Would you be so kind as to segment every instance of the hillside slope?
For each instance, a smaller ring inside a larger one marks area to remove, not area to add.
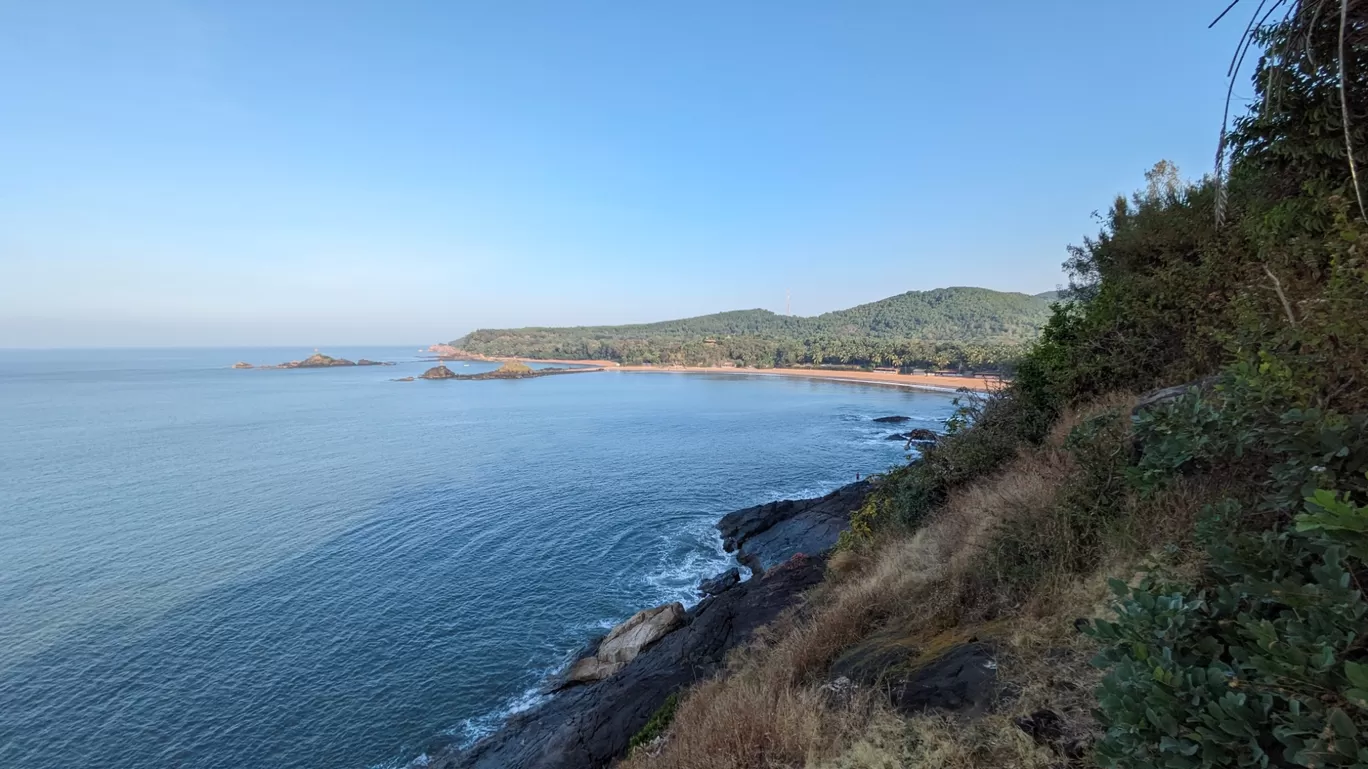
[[[867,304],[810,317],[787,316],[760,309],[723,312],[697,317],[643,324],[601,326],[480,329],[452,342],[455,347],[485,355],[541,358],[606,359],[639,362],[715,363],[728,360],[749,365],[778,365],[784,363],[831,363],[889,365],[921,363],[932,365],[1002,357],[1005,351],[1032,339],[1049,315],[1049,301],[1042,297],[977,288],[957,287],[909,292]],[[1001,349],[966,351],[966,346]]]

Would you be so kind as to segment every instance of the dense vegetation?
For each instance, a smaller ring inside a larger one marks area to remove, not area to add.
[[[1368,3],[1259,3],[1250,38],[1263,52],[1252,78],[1259,97],[1221,140],[1227,164],[1214,176],[1188,184],[1166,162],[1154,167],[1142,192],[1115,200],[1098,235],[1069,251],[1070,302],[1058,304],[1009,390],[965,403],[946,438],[917,462],[887,473],[846,537],[834,581],[766,652],[679,704],[674,728],[690,747],[666,751],[649,765],[673,767],[809,766],[825,755],[833,766],[1101,766],[1131,769],[1368,766],[1368,229],[1358,177],[1368,146]],[[818,695],[828,663],[845,649],[895,636],[901,648],[924,649],[938,638],[972,636],[997,642],[1014,695],[999,704],[1002,713],[951,726],[934,714],[896,720],[831,704]],[[1138,392],[1183,385],[1178,396],[1136,408]],[[743,725],[722,727],[723,710]]]
[[[649,324],[560,328],[480,329],[452,342],[452,346],[483,355],[550,359],[611,360],[629,364],[736,365],[762,367],[794,365],[837,365],[906,367],[997,366],[1012,360],[1035,335],[1048,317],[1054,292],[1036,296],[971,288],[950,288],[919,292],[910,292],[853,308],[810,317],[787,316],[760,309],[728,312]]]

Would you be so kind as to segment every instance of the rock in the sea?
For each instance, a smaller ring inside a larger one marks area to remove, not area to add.
[[[718,595],[733,587],[740,582],[740,573],[738,568],[732,567],[718,576],[702,581],[698,587],[698,592],[701,596]]]
[[[426,769],[579,769],[608,767],[625,753],[631,740],[672,693],[708,677],[720,669],[729,651],[747,643],[758,628],[771,622],[804,591],[822,581],[824,559],[806,558],[790,567],[742,583],[719,596],[707,598],[690,611],[687,622],[649,647],[614,675],[606,679],[564,691],[541,706],[512,717],[502,729],[461,752],[434,754]]]
[[[674,602],[639,612],[613,629],[598,645],[593,656],[580,659],[571,666],[564,679],[564,686],[588,683],[604,679],[619,671],[639,655],[641,651],[683,623],[687,615],[681,603]]]
[[[431,368],[418,377],[427,380],[431,380],[452,379],[457,378],[457,375],[444,365],[440,364]]]
[[[411,376],[406,377],[398,378],[391,381],[400,382],[411,382],[415,381],[415,377]]]
[[[930,429],[922,428],[915,428],[904,434],[907,440],[915,442],[932,443],[938,440],[939,435]]]
[[[292,361],[286,364],[282,364],[282,368],[320,368],[342,366],[355,366],[356,364],[350,360],[335,358],[320,353],[316,353],[301,361]]]
[[[872,420],[877,423],[902,423],[911,421],[911,417],[905,416],[886,416],[875,418]]]
[[[233,364],[231,368],[236,369],[251,369],[255,367],[247,362],[241,362],[241,361]]]
[[[355,362],[355,365],[360,366],[383,366],[396,365],[392,362],[374,361],[362,358]]]
[[[862,481],[841,488],[824,497],[814,499],[777,501],[739,510],[724,516],[717,525],[722,537],[725,551],[737,553],[737,560],[758,574],[786,561],[796,553],[820,554],[834,546],[841,532],[848,526],[851,513],[862,505],[871,488],[869,481]]]

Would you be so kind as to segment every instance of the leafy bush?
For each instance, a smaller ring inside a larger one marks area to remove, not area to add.
[[[1201,586],[1180,585],[1149,577],[1133,587],[1114,579],[1112,585],[1119,599],[1116,621],[1095,620],[1087,631],[1104,645],[1097,662],[1110,669],[1099,691],[1100,710],[1108,727],[1096,750],[1101,765],[1129,769],[1245,766],[1368,766],[1368,606],[1358,580],[1364,571],[1368,508],[1356,506],[1345,496],[1322,490],[1308,500],[1294,530],[1230,533],[1244,513],[1234,501],[1211,509],[1203,530],[1211,565]]]

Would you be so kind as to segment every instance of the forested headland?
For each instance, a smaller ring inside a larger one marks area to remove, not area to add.
[[[1002,368],[1017,358],[1050,316],[1055,291],[1033,296],[965,286],[924,291],[913,291],[848,309],[807,317],[783,315],[761,309],[731,311],[677,320],[633,325],[480,329],[450,343],[455,347],[479,355],[541,359],[608,360],[629,364],[712,366],[730,365],[762,368],[811,365],[908,368]]]

